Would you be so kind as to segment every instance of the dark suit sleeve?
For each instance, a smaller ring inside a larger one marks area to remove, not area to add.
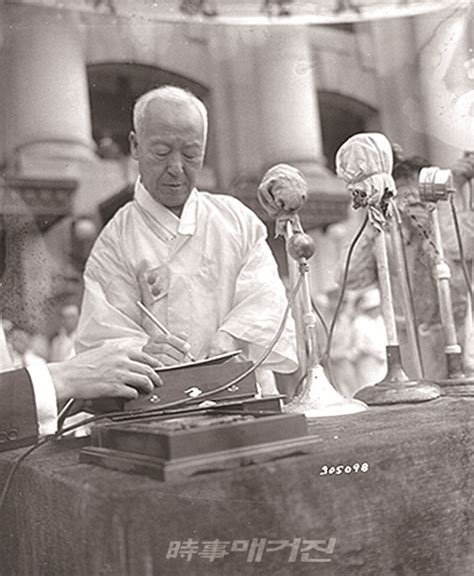
[[[33,388],[27,369],[19,369],[0,373],[0,451],[16,448],[37,441],[38,431],[35,400]]]

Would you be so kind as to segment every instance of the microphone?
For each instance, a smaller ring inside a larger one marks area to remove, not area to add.
[[[355,135],[348,139],[339,149],[336,155],[336,173],[345,182],[352,197],[354,210],[365,206],[368,210],[369,221],[379,230],[383,228],[389,215],[389,199],[397,194],[394,181],[391,175],[393,167],[393,151],[390,143],[384,135],[379,133],[366,133]]]
[[[316,327],[316,316],[312,308],[308,260],[313,256],[316,247],[312,238],[303,231],[298,214],[307,198],[307,184],[303,175],[298,169],[286,164],[278,164],[269,169],[265,174],[258,188],[258,198],[264,210],[275,220],[275,237],[284,236],[288,258],[288,267],[291,283],[295,285],[297,275],[301,281],[301,292],[293,308],[293,314],[297,329],[298,356],[300,360],[300,367],[306,372],[301,388],[284,408],[285,412],[304,414],[308,418],[355,413],[365,410],[366,406],[361,402],[345,398],[336,391],[326,376],[323,368],[318,359],[318,343]]]
[[[275,237],[285,234],[285,229],[288,222],[290,222],[301,229],[297,215],[307,198],[307,184],[303,175],[299,170],[292,166],[282,163],[271,167],[265,174],[258,188],[257,193],[260,204],[268,215],[276,220],[275,229]]]
[[[435,262],[433,268],[433,274],[436,280],[438,291],[439,309],[445,340],[445,353],[447,365],[447,378],[436,382],[445,389],[446,395],[472,395],[474,390],[474,377],[465,376],[462,355],[462,349],[459,344],[454,317],[451,290],[451,273],[450,268],[444,256],[444,250],[442,236],[442,229],[440,224],[437,206],[438,201],[448,200],[455,191],[452,172],[448,169],[443,169],[433,166],[423,168],[420,172],[418,181],[421,200],[431,204],[429,214],[435,247]],[[469,303],[472,303],[472,291],[469,275],[465,265],[460,232],[457,221],[456,208],[452,202],[453,216],[458,244],[461,265],[469,297],[467,314],[471,313]]]
[[[374,242],[374,252],[377,266],[378,280],[382,303],[382,313],[386,329],[387,343],[386,348],[387,372],[384,378],[374,385],[367,386],[358,391],[354,397],[363,401],[370,405],[421,402],[439,397],[440,389],[435,385],[422,379],[410,381],[402,366],[392,295],[392,286],[387,255],[386,232],[388,221],[391,215],[391,199],[396,193],[395,183],[391,175],[393,167],[393,152],[389,140],[381,133],[368,133],[354,135],[342,145],[336,155],[336,167],[338,176],[343,179],[352,195],[354,208],[366,207],[370,221],[376,231]],[[415,331],[414,319],[405,303],[407,318]],[[402,267],[398,265],[399,275],[403,278]],[[396,227],[392,232],[396,234]]]

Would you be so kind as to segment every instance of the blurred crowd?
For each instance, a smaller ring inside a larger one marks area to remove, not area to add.
[[[59,310],[56,321],[57,329],[50,338],[44,334],[30,332],[6,319],[1,320],[6,340],[8,358],[2,358],[2,369],[28,367],[37,364],[45,364],[49,362],[58,362],[74,357],[74,340],[80,313],[79,306],[75,304],[65,304]]]
[[[382,315],[380,293],[377,285],[372,285],[359,290],[347,290],[342,306],[339,311],[330,348],[328,372],[336,388],[346,397],[351,397],[361,388],[368,385],[373,385],[382,380],[386,372],[386,337],[384,321]],[[316,304],[328,327],[334,315],[339,297],[339,290],[333,289],[318,297]],[[320,337],[324,341],[324,336],[321,331]]]

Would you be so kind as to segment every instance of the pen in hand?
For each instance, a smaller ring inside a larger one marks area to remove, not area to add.
[[[142,302],[138,300],[137,305],[140,309],[155,326],[160,329],[162,333],[168,336],[172,335],[170,331],[166,327],[163,323],[158,320],[145,306]],[[184,354],[190,361],[194,362],[195,358],[191,355],[189,351]]]

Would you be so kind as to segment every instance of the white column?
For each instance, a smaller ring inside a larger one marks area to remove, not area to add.
[[[244,26],[216,26],[209,27],[208,49],[211,63],[211,84],[213,128],[216,135],[219,179],[221,187],[225,192],[240,177],[258,174],[262,169],[262,144],[261,139],[262,121],[259,115],[254,67],[255,53],[254,46],[260,44],[265,36],[265,30],[260,27],[249,28]]]
[[[25,5],[7,5],[8,31],[5,41],[5,49],[8,55],[8,90],[6,106],[7,128],[7,152],[10,168],[22,175],[49,176],[74,176],[78,161],[91,157],[93,148],[90,117],[86,69],[81,38],[77,26],[71,21],[72,16],[65,12],[41,9]]]
[[[314,70],[310,48],[305,27],[293,26],[271,26],[265,42],[256,48],[256,65],[255,76],[259,100],[264,160],[269,165],[279,162],[287,162],[297,166],[308,163],[312,164],[323,161],[321,131]]]
[[[377,92],[382,130],[389,140],[400,144],[407,155],[428,156],[428,141],[424,130],[422,114],[413,114],[414,103],[420,92],[420,81],[414,57],[416,51],[415,44],[413,18],[396,18],[394,19],[382,19],[371,23],[371,30],[374,58],[377,80]]]

